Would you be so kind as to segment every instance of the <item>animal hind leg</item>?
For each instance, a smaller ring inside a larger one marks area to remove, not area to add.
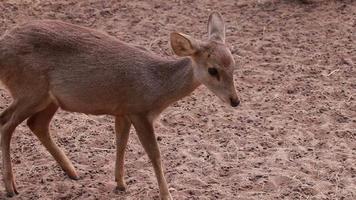
[[[126,185],[124,181],[124,161],[125,149],[127,145],[131,123],[130,119],[126,116],[117,116],[115,120],[116,143],[117,147],[116,146],[117,153],[116,157],[115,174],[115,179],[117,183],[117,185],[116,189],[120,191],[125,191],[126,189]]]
[[[79,177],[73,165],[62,150],[56,145],[51,136],[49,130],[49,125],[51,120],[58,108],[58,107],[55,103],[51,102],[46,108],[40,111],[33,115],[27,120],[27,124],[31,130],[38,138],[41,142],[54,158],[70,178],[77,180]]]
[[[11,138],[15,129],[20,123],[33,114],[39,111],[44,107],[48,105],[48,97],[42,98],[36,102],[34,98],[28,97],[30,98],[21,98],[21,100],[15,99],[13,103],[0,115],[0,121],[1,125],[0,129],[1,135],[1,146],[3,165],[3,179],[6,191],[8,196],[13,196],[18,193],[16,189],[14,178],[12,170],[11,160],[10,153],[10,146]]]

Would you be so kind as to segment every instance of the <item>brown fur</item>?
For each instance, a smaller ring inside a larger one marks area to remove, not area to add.
[[[101,32],[79,26],[58,21],[43,20],[31,22],[14,28],[0,39],[0,78],[10,92],[14,100],[12,104],[0,115],[2,153],[3,157],[3,174],[6,191],[10,197],[17,193],[11,166],[10,151],[10,140],[16,126],[26,119],[28,126],[71,178],[77,179],[78,175],[70,161],[52,140],[50,136],[48,127],[51,119],[59,107],[65,110],[90,114],[106,114],[116,116],[115,127],[117,138],[117,156],[115,177],[120,191],[125,189],[123,164],[125,147],[127,143],[129,130],[132,123],[135,128],[142,144],[152,162],[159,185],[161,199],[171,199],[162,169],[159,150],[155,137],[152,123],[154,118],[160,114],[162,110],[174,102],[189,94],[202,83],[206,85],[222,99],[238,100],[232,80],[231,65],[234,62],[230,53],[223,43],[212,50],[216,52],[207,59],[204,52],[212,49],[206,47],[217,41],[200,42],[182,34],[176,33],[172,39],[172,46],[177,54],[191,56],[178,59],[168,58],[163,58],[141,48],[127,44]],[[211,19],[216,19],[212,27],[214,38],[225,38],[220,34],[222,17],[218,13],[213,13]],[[213,65],[219,67],[223,80],[218,82],[206,73],[205,67]]]
[[[3,37],[0,44],[1,48],[6,50],[0,58],[0,78],[11,92],[16,92],[17,88],[23,88],[30,85],[32,81],[40,82],[38,90],[50,93],[52,98],[65,110],[81,112],[89,114],[107,114],[118,115],[148,111],[162,107],[161,102],[171,102],[179,99],[182,95],[176,96],[170,92],[178,90],[182,92],[176,92],[183,95],[189,94],[199,84],[187,85],[178,85],[174,88],[165,89],[173,85],[165,85],[165,83],[193,77],[189,58],[177,59],[165,59],[127,44],[105,34],[78,26],[58,21],[36,21],[16,28],[7,35]],[[28,76],[18,76],[22,73]],[[14,99],[19,95],[14,93]],[[8,68],[13,68],[9,73]],[[22,80],[15,80],[20,77]],[[45,84],[46,88],[42,88]]]

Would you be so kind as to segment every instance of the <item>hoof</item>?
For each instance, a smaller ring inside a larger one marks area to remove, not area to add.
[[[80,178],[78,174],[76,173],[72,173],[74,174],[68,174],[69,178],[73,180],[79,180]]]
[[[8,192],[7,191],[6,196],[10,198],[15,196],[15,195],[19,193],[17,192]]]
[[[7,193],[6,191],[6,196],[10,198],[15,196],[16,195],[20,194],[19,193],[16,188],[16,186],[13,178],[12,181],[12,187],[6,189]]]
[[[79,180],[81,178],[78,176],[69,176],[70,179],[75,180]]]
[[[125,192],[127,188],[126,185],[118,185],[117,187],[116,185],[115,191],[120,192]]]

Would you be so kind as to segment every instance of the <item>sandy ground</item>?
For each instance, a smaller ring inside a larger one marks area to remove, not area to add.
[[[198,88],[193,95],[174,104],[164,112],[156,124],[156,130],[163,156],[166,174],[172,195],[176,199],[225,199],[229,200],[308,199],[335,199],[352,200],[356,198],[356,0],[311,0],[312,4],[302,4],[292,0],[212,0],[202,1],[186,0],[164,1],[155,0],[145,1],[132,0],[112,1],[90,0],[86,1],[62,0],[55,1],[35,0],[5,0],[0,2],[0,34],[19,23],[35,19],[58,19],[102,30],[127,42],[142,45],[164,56],[172,55],[168,41],[170,31],[181,31],[198,38],[206,38],[206,21],[211,10],[219,11],[224,15],[227,25],[227,40],[238,64],[235,76],[235,80],[242,102],[241,108],[233,109],[224,105],[204,87]],[[52,122],[51,128],[53,137],[70,158],[80,174],[81,179],[77,181],[70,180],[25,125],[19,126],[12,140],[12,156],[18,189],[22,193],[13,199],[61,199],[65,200],[82,199],[158,199],[158,189],[151,165],[133,130],[127,150],[126,163],[128,192],[114,193],[114,168],[115,152],[113,118],[108,116],[90,116],[59,111]],[[0,90],[1,111],[8,106],[11,99],[6,91]],[[2,182],[0,188],[0,199],[6,199]]]

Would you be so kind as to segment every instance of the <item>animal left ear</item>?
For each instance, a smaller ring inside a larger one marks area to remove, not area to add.
[[[209,40],[217,40],[222,42],[225,43],[225,26],[223,18],[221,14],[217,12],[213,12],[209,17],[208,24],[208,30]]]

